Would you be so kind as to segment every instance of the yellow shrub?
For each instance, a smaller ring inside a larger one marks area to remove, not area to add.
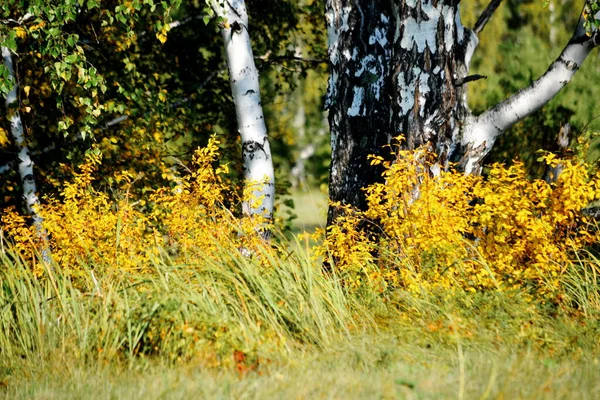
[[[194,261],[198,254],[217,257],[223,249],[244,247],[250,251],[263,244],[254,231],[255,227],[264,222],[248,218],[238,221],[224,203],[226,198],[235,205],[235,189],[222,178],[228,171],[226,166],[218,166],[218,141],[212,136],[206,147],[196,150],[190,172],[186,177],[169,176],[165,173],[165,177],[173,182],[172,187],[164,187],[152,192],[144,198],[132,198],[132,193],[142,192],[130,190],[140,177],[126,170],[118,172],[111,176],[111,181],[120,185],[112,196],[96,188],[102,159],[100,151],[92,151],[86,157],[86,161],[65,185],[60,199],[48,198],[39,211],[43,218],[53,261],[66,272],[78,276],[80,266],[86,264],[98,269],[105,268],[120,274],[133,270],[152,271],[152,257],[158,257],[167,253],[184,262]],[[23,255],[33,259],[33,249],[42,245],[25,218],[14,210],[5,210],[2,219],[3,230]]]
[[[104,266],[114,266],[114,271],[124,271],[143,268],[148,261],[147,249],[152,245],[152,236],[147,233],[148,223],[147,218],[134,205],[126,195],[118,200],[113,200],[105,193],[94,188],[95,175],[101,163],[101,153],[91,151],[86,157],[86,161],[80,168],[80,172],[73,174],[73,179],[65,185],[62,195],[62,200],[48,199],[47,204],[41,208],[40,213],[44,220],[44,226],[49,238],[53,260],[66,271],[77,274],[77,267],[83,263],[100,268]],[[118,181],[125,181],[125,187],[132,185],[135,179],[124,171],[114,178]]]
[[[415,151],[398,151],[392,164],[374,156],[371,164],[383,164],[385,183],[372,185],[366,189],[368,208],[365,212],[348,210],[329,228],[320,253],[329,251],[336,261],[339,269],[358,279],[357,270],[387,285],[404,287],[416,292],[438,288],[473,291],[496,289],[526,288],[544,297],[560,289],[560,278],[569,266],[571,253],[598,240],[599,234],[582,213],[582,209],[600,197],[600,180],[598,176],[589,176],[587,165],[569,160],[557,160],[551,155],[545,157],[550,165],[561,164],[564,169],[555,185],[541,180],[528,181],[522,163],[517,163],[509,168],[495,163],[486,179],[453,171],[431,173],[440,169],[434,164],[435,156],[422,148]],[[355,230],[363,220],[377,223],[383,233],[376,243]],[[372,257],[378,248],[377,261]]]

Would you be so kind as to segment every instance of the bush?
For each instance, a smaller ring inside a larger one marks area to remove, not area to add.
[[[372,185],[366,189],[368,208],[365,212],[345,208],[344,215],[329,227],[320,254],[330,255],[354,287],[368,280],[381,288],[400,287],[414,292],[439,289],[474,291],[524,289],[541,299],[558,298],[564,289],[561,279],[572,266],[571,260],[574,253],[597,241],[599,237],[596,227],[581,210],[600,197],[600,177],[590,173],[589,165],[573,160],[559,160],[550,153],[542,158],[551,167],[559,164],[564,168],[556,183],[528,179],[522,163],[517,162],[509,167],[494,163],[487,177],[465,175],[456,171],[441,171],[437,176],[431,171],[440,170],[434,163],[435,155],[421,148],[415,151],[397,150],[394,162],[388,162],[379,157],[372,157],[371,164],[383,164],[385,183]],[[378,226],[382,234],[376,239],[370,238],[358,228],[366,222]]]

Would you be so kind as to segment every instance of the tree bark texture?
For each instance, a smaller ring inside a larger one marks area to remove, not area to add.
[[[409,149],[425,146],[437,154],[437,162],[431,170],[432,175],[455,164],[466,173],[480,173],[484,157],[489,153],[497,137],[517,122],[536,111],[554,97],[568,82],[592,49],[598,45],[598,31],[587,36],[581,20],[571,40],[561,55],[537,81],[478,116],[472,116],[467,106],[466,85],[480,77],[469,75],[469,63],[479,41],[476,32],[480,34],[500,4],[500,0],[492,0],[479,19],[474,30],[466,28],[461,23],[458,0],[407,0],[403,1],[327,0],[326,11],[329,45],[330,78],[326,106],[329,110],[332,150],[332,161],[330,173],[330,199],[365,210],[366,204],[363,188],[381,180],[380,171],[369,166],[368,154],[389,156],[389,150],[381,149],[395,136],[404,135],[403,147]],[[327,224],[332,224],[338,212],[335,207],[330,207]]]
[[[329,43],[329,55],[331,72],[325,107],[329,109],[332,156],[329,187],[331,201],[354,205],[363,210],[366,206],[365,196],[360,189],[381,179],[381,171],[370,166],[366,155],[383,153],[382,147],[390,141],[394,133],[390,116],[392,100],[391,76],[392,44],[394,34],[392,17],[393,13],[390,2],[338,0],[328,0],[326,14]],[[336,216],[336,208],[329,208],[328,223]]]
[[[332,160],[330,176],[330,197],[332,201],[353,205],[361,210],[367,206],[362,188],[381,180],[380,171],[370,166],[367,157],[370,153],[389,157],[389,150],[382,149],[394,137],[402,134],[405,138],[404,146],[411,149],[427,143],[440,155],[440,162],[446,164],[453,157],[460,128],[460,121],[467,114],[465,89],[458,81],[466,76],[469,61],[477,41],[473,34],[460,25],[457,0],[431,2],[412,0],[399,2],[387,1],[374,2],[367,0],[328,0],[326,6],[327,25],[329,34],[329,57],[331,74],[326,102],[328,108],[332,145]],[[329,224],[337,215],[335,208],[331,208],[328,217]]]
[[[246,201],[243,206],[245,215],[259,215],[272,219],[275,192],[273,165],[261,103],[258,71],[255,65],[248,29],[248,17],[244,1],[240,0],[212,1],[211,5],[217,15],[225,19],[221,29],[230,76],[230,81],[235,108],[239,132],[241,136],[246,190],[252,193],[250,201]]]

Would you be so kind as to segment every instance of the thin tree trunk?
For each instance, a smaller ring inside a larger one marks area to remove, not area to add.
[[[229,69],[231,86],[236,113],[239,132],[241,136],[246,191],[251,193],[251,199],[244,203],[244,213],[249,216],[259,215],[271,220],[275,194],[273,165],[261,103],[259,85],[259,75],[254,60],[248,29],[248,18],[244,0],[226,0],[224,1],[212,1],[211,5],[217,15],[225,19],[221,29]],[[269,239],[270,233],[266,230],[261,228],[262,234],[265,239]]]
[[[42,255],[44,260],[49,260],[49,252],[46,241],[46,233],[43,227],[43,219],[39,213],[38,209],[40,204],[37,192],[34,172],[33,168],[34,164],[30,156],[29,150],[26,141],[22,123],[18,108],[18,104],[17,93],[18,85],[13,65],[12,55],[10,51],[7,47],[2,47],[2,56],[10,77],[14,83],[12,88],[6,97],[6,105],[7,115],[10,121],[11,127],[11,134],[15,144],[19,151],[18,156],[18,168],[23,190],[23,197],[27,211],[32,217],[34,226],[43,243]]]

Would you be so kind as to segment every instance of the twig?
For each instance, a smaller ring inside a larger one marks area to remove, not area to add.
[[[327,60],[323,59],[309,58],[305,58],[297,56],[277,56],[271,57],[269,52],[262,56],[255,56],[254,59],[259,59],[265,62],[270,63],[274,63],[278,61],[289,61],[305,63],[316,64],[322,64],[327,63]]]
[[[470,82],[482,79],[487,79],[487,76],[475,74],[474,75],[470,75],[465,77],[456,79],[454,85],[457,86],[461,86],[469,82]]]
[[[26,13],[26,14],[17,20],[9,18],[4,20],[0,20],[1,23],[5,24],[5,25],[10,23],[18,25],[22,25],[24,23],[28,20],[34,17],[34,15],[30,13]]]
[[[477,36],[484,28],[491,18],[493,14],[496,10],[502,1],[503,0],[492,0],[488,5],[481,15],[477,21],[473,30]]]

